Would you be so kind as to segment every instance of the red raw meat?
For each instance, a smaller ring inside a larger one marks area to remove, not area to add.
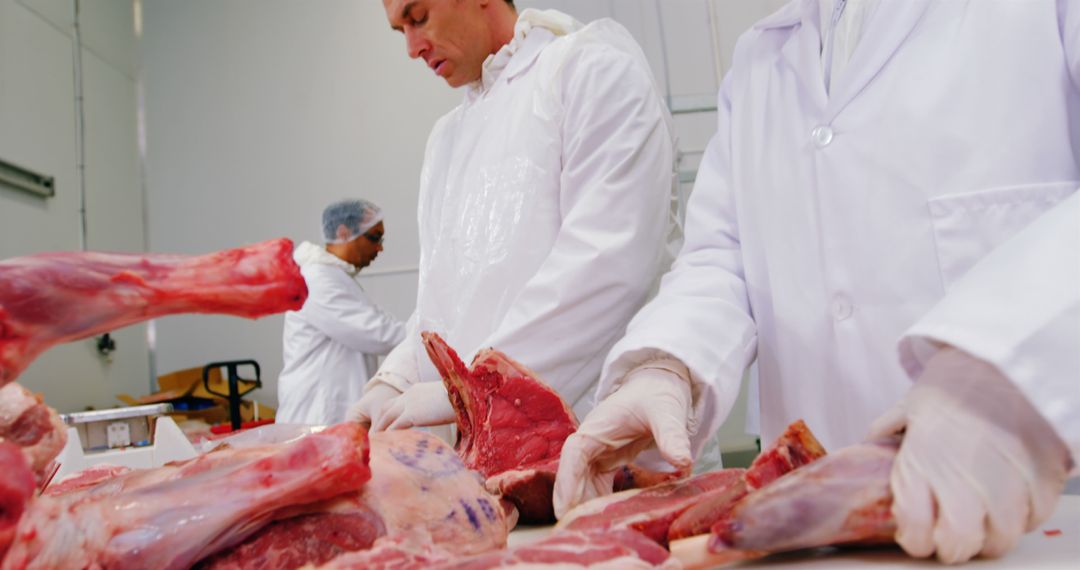
[[[293,243],[285,238],[201,256],[154,254],[66,253],[46,253],[0,261],[0,386],[12,381],[43,351],[56,344],[88,337],[161,316],[180,313],[218,313],[254,318],[301,307],[307,295],[306,284],[291,257]]]
[[[735,503],[748,493],[765,486],[781,476],[826,455],[825,451],[802,420],[797,420],[789,425],[779,437],[753,461],[743,478],[745,486],[734,485],[728,489],[702,497],[676,519],[669,529],[668,540],[672,541],[709,532],[713,525],[725,518]]]
[[[0,388],[0,441],[7,441],[20,447],[25,455],[39,483],[42,479],[46,469],[63,448],[67,439],[67,428],[53,409],[44,404],[40,397],[18,384],[11,383]]]
[[[371,478],[362,489],[323,502],[290,509],[275,516],[278,520],[254,535],[243,544],[202,564],[200,568],[219,570],[288,570],[308,564],[323,564],[340,554],[369,548],[375,539],[384,535],[396,537],[418,536],[450,555],[471,555],[505,547],[510,525],[496,500],[485,491],[478,475],[467,469],[451,448],[435,436],[415,429],[376,433],[371,436]]]
[[[54,480],[44,491],[45,496],[58,496],[84,490],[110,480],[132,472],[131,467],[103,464],[85,469],[64,478],[58,481]]]
[[[0,561],[14,538],[17,525],[35,489],[34,477],[23,451],[17,446],[11,443],[0,441],[0,510]]]
[[[671,560],[667,551],[640,533],[624,529],[584,532],[574,531],[560,531],[539,542],[510,549],[470,557],[456,558],[428,544],[397,540],[381,541],[370,551],[347,554],[322,567],[322,570],[484,570],[515,567],[542,568],[546,567],[568,569],[597,567],[625,569],[642,568],[678,568],[677,562]]]
[[[88,567],[178,569],[187,568],[200,559],[237,543],[268,523],[273,515],[291,506],[323,500],[360,487],[370,476],[366,433],[355,425],[343,424],[280,446],[267,446],[245,450],[224,450],[156,470],[136,471],[85,490],[52,497],[41,497],[34,501],[19,522],[15,538],[0,567],[4,569],[79,569]]]
[[[524,522],[546,522],[555,520],[551,499],[557,462],[565,439],[577,429],[578,422],[571,410],[556,392],[541,381],[526,367],[495,350],[485,349],[477,354],[469,370],[455,353],[436,333],[424,332],[422,337],[428,353],[443,379],[456,414],[459,433],[457,450],[466,465],[489,478],[509,472],[516,472],[488,484],[490,488],[513,502]]]

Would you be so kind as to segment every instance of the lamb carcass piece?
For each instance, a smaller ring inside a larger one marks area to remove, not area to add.
[[[670,540],[709,532],[714,523],[724,518],[734,505],[749,493],[773,481],[783,474],[801,467],[825,455],[824,450],[802,421],[798,420],[790,425],[780,437],[753,462],[749,469],[727,469],[701,474],[684,481],[677,481],[645,489],[626,491],[588,501],[572,510],[559,522],[558,528],[573,529],[611,529],[628,528],[639,531],[666,547]]]
[[[12,443],[0,441],[0,501],[0,560],[2,560],[7,549],[14,537],[17,524],[31,499],[35,488],[34,475],[22,449]]]
[[[15,382],[0,387],[0,441],[7,441],[20,447],[37,479],[40,483],[45,474],[46,469],[63,448],[67,439],[67,431],[57,412],[43,403],[40,397]]]
[[[455,412],[459,435],[456,449],[466,465],[486,476],[488,490],[508,500],[517,508],[521,522],[546,523],[555,521],[552,501],[553,488],[561,449],[567,437],[577,429],[578,421],[570,408],[559,395],[526,367],[493,348],[481,350],[474,359],[471,368],[465,365],[454,350],[436,333],[422,332],[422,338],[429,356],[442,377]],[[616,472],[614,490],[620,490],[653,485],[685,477],[683,473],[652,472],[630,465]]]
[[[889,483],[891,470],[900,443],[894,438],[847,447],[781,477],[766,487],[750,494],[734,506],[730,514],[714,526],[710,537],[697,537],[672,543],[672,552],[689,568],[701,568],[761,557],[767,554],[830,545],[891,543],[894,539],[896,525],[891,513],[892,496]]]
[[[205,556],[238,543],[270,521],[272,515],[291,506],[323,500],[360,487],[370,477],[366,431],[347,423],[281,446],[217,452],[155,470],[135,471],[88,489],[51,497],[41,497],[32,503],[19,522],[13,542],[0,567],[7,570],[27,568],[62,569],[141,567],[167,569],[185,569]]]
[[[680,568],[667,551],[643,535],[632,530],[621,529],[605,531],[560,531],[539,542],[471,557],[456,557],[424,541],[393,539],[381,539],[372,550],[344,555],[319,568],[323,570],[483,570],[520,567],[534,569],[542,568],[612,570],[666,568]]]
[[[510,527],[505,514],[495,499],[486,492],[479,474],[467,469],[451,448],[436,436],[417,430],[403,430],[371,434],[371,463],[372,477],[362,489],[322,502],[279,514],[277,521],[258,532],[241,545],[202,564],[201,568],[217,570],[287,570],[309,564],[324,564],[342,553],[368,549],[377,537],[421,537],[450,556],[472,555],[505,547]]]
[[[218,313],[254,318],[301,307],[307,295],[306,284],[291,257],[293,243],[285,238],[200,256],[153,254],[69,253],[45,253],[0,261],[0,386],[12,381],[42,352],[56,344],[84,338],[157,317],[180,313]]]

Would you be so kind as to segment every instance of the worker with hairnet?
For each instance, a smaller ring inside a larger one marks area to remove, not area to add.
[[[665,264],[673,165],[673,142],[668,113],[641,50],[624,27],[607,19],[584,25],[557,11],[523,10],[519,15],[511,2],[500,0],[383,0],[390,26],[403,34],[409,57],[421,60],[450,86],[462,88],[464,101],[435,124],[428,141],[420,181],[419,205],[420,259],[417,303],[405,341],[388,356],[349,417],[378,429],[450,423],[454,417],[445,388],[419,341],[421,331],[437,331],[468,363],[480,349],[493,346],[529,367],[580,412],[585,409],[605,355],[644,300]]]
[[[687,467],[732,409],[745,369],[756,361],[762,441],[771,441],[794,419],[803,418],[829,450],[870,438],[905,433],[890,479],[898,541],[913,557],[935,555],[946,563],[1002,554],[1051,514],[1070,470],[1080,461],[1080,193],[1080,120],[1080,3],[1073,0],[982,0],[978,2],[798,0],[753,26],[739,41],[718,97],[718,131],[707,147],[689,204],[685,244],[655,299],[639,312],[606,360],[597,396],[601,401],[564,446],[554,491],[557,516],[587,498],[610,491],[611,470],[653,444],[675,465]]]
[[[365,200],[344,200],[327,206],[322,216],[325,246],[303,241],[293,253],[307,285],[308,297],[301,310],[286,312],[283,337],[284,367],[279,380],[279,405],[276,422],[325,425],[344,421],[349,404],[361,397],[374,365],[373,356],[387,353],[404,338],[404,324],[371,301],[356,279],[360,271],[371,263],[381,251],[385,229],[382,212],[379,207]]]

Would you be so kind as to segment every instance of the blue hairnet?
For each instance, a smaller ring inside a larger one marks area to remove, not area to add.
[[[324,237],[328,243],[343,243],[352,240],[366,232],[384,219],[381,209],[371,202],[364,200],[344,200],[332,204],[325,209],[322,216]],[[338,239],[338,229],[342,224],[349,230],[350,234],[346,239]]]

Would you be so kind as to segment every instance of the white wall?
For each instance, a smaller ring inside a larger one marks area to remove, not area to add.
[[[75,99],[73,40],[74,4],[69,0],[0,0],[0,158],[56,177],[56,197],[44,199],[0,186],[0,259],[47,251],[80,249],[79,192],[76,162]],[[135,42],[132,27],[131,0],[94,0],[83,3],[81,22],[86,157],[87,247],[95,250],[143,251],[142,197],[139,182],[135,113]],[[57,347],[40,356],[19,379],[20,383],[45,395],[46,402],[61,411],[73,411],[91,407],[114,407],[116,393],[145,393],[150,379],[144,326],[133,326],[114,333],[118,347],[110,363],[96,355],[93,338]]]

